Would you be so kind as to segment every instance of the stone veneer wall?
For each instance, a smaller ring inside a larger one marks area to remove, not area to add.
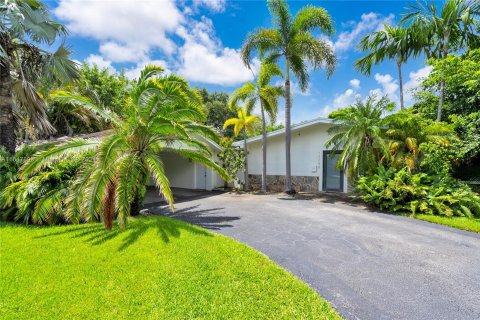
[[[292,184],[294,188],[297,192],[319,192],[319,176],[292,176]],[[267,191],[278,192],[283,192],[285,188],[285,176],[281,175],[267,175]],[[261,188],[261,182],[262,180],[261,175],[249,175],[250,190],[255,191],[259,191]]]

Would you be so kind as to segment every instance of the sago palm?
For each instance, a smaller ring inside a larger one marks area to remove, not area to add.
[[[354,65],[357,70],[364,74],[370,75],[372,66],[383,62],[385,59],[394,60],[397,66],[399,80],[400,102],[400,108],[404,110],[403,76],[402,78],[402,64],[406,63],[412,54],[417,55],[422,51],[418,41],[413,40],[413,30],[399,26],[392,26],[384,25],[384,29],[368,35],[361,40],[358,46],[362,51],[370,51],[366,56],[355,61]]]
[[[409,22],[414,25],[418,26],[418,30],[422,30],[423,35],[422,37],[428,41],[423,41],[423,48],[427,58],[445,59],[449,53],[453,53],[468,48],[476,48],[480,46],[480,42],[478,33],[480,29],[480,0],[446,0],[439,9],[434,1],[429,2],[424,0],[419,1],[415,4],[410,6],[410,11],[403,17],[402,22]],[[445,80],[441,79],[440,84],[439,101],[437,113],[437,121],[441,121],[442,117],[442,111],[445,93]]]
[[[274,86],[269,84],[273,76],[277,76],[284,77],[280,69],[277,65],[270,63],[262,63],[258,76],[255,82],[247,82],[240,88],[234,91],[230,97],[229,106],[231,108],[236,105],[239,100],[242,100],[245,104],[247,113],[251,113],[255,105],[259,103],[261,112],[262,130],[262,182],[261,191],[266,193],[267,189],[266,179],[267,169],[267,142],[266,115],[268,114],[271,124],[275,123],[278,110],[278,98],[284,96],[284,88],[281,86]]]
[[[378,99],[374,95],[368,97],[365,102],[358,100],[353,106],[334,112],[329,116],[333,119],[334,125],[328,131],[332,136],[326,144],[327,148],[331,147],[335,151],[341,151],[337,165],[348,172],[350,179],[354,180],[364,174],[373,172],[376,168],[379,160],[388,155],[386,142],[383,138],[384,128],[383,116],[384,112],[393,110],[394,104],[385,97]]]
[[[255,125],[259,121],[258,117],[254,115],[250,115],[244,108],[238,106],[237,111],[237,118],[233,118],[227,119],[225,123],[223,128],[225,129],[230,126],[234,126],[234,135],[238,136],[243,133],[244,146],[245,160],[244,183],[244,187],[245,191],[249,191],[248,168],[248,152],[246,140],[247,138],[247,134],[253,134]]]
[[[293,17],[285,0],[268,0],[267,3],[273,22],[274,29],[260,29],[249,35],[242,47],[241,54],[244,63],[248,66],[255,50],[264,55],[272,62],[283,56],[285,63],[285,133],[286,171],[285,188],[287,193],[294,193],[291,182],[291,162],[290,157],[291,135],[291,94],[290,71],[297,79],[303,92],[307,90],[309,83],[309,66],[316,70],[325,66],[328,77],[333,73],[336,63],[336,58],[332,47],[325,41],[312,35],[313,31],[318,30],[328,35],[332,34],[334,30],[332,19],[325,9],[309,5],[304,7]]]
[[[35,84],[40,77],[45,77],[51,81],[66,82],[78,76],[76,63],[69,59],[70,51],[62,44],[55,52],[51,53],[41,49],[46,45],[52,45],[59,36],[66,35],[67,31],[64,26],[52,20],[45,5],[38,0],[7,0],[0,3],[0,142],[10,153],[14,154],[16,144],[15,113],[26,115],[32,127],[41,134],[50,134],[56,131],[48,120],[45,110],[45,103],[36,91]]]
[[[200,123],[205,120],[201,99],[197,91],[191,89],[185,80],[174,75],[162,75],[162,69],[158,67],[146,67],[141,73],[138,81],[130,91],[125,114],[119,115],[107,111],[96,105],[89,98],[74,95],[68,92],[58,92],[55,98],[59,102],[82,106],[97,112],[112,123],[113,131],[101,140],[74,139],[32,157],[22,168],[21,175],[27,177],[56,161],[74,154],[96,151],[93,164],[82,167],[75,181],[70,187],[70,191],[66,201],[66,218],[71,221],[103,219],[106,228],[111,229],[115,215],[120,226],[125,226],[126,218],[137,210],[145,191],[145,185],[149,176],[153,179],[160,192],[173,209],[174,204],[172,194],[162,160],[162,153],[173,153],[202,164],[218,172],[224,179],[229,180],[224,170],[211,159],[211,154],[202,137],[218,140],[218,134],[211,128]]]

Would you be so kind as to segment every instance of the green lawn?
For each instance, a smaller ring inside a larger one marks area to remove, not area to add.
[[[310,288],[263,255],[250,248],[231,239],[179,221],[161,217],[145,217],[130,220],[127,231],[122,232],[117,229],[107,233],[100,224],[42,227],[29,227],[4,223],[0,226],[0,319],[190,319],[194,318],[223,319],[341,319],[334,310]]]
[[[412,217],[422,220],[428,221],[434,223],[445,225],[456,228],[475,232],[480,233],[480,218],[455,217],[445,217],[441,216],[425,215],[419,214],[417,215],[413,215]]]

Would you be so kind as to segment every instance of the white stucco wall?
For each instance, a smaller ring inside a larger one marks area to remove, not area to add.
[[[331,124],[325,123],[319,123],[314,125],[297,129],[292,131],[291,156],[291,170],[292,176],[315,176],[319,177],[319,187],[321,192],[323,181],[323,151],[328,149],[324,146],[330,137],[327,131]],[[267,138],[267,175],[285,175],[285,133],[269,137]],[[248,164],[249,174],[262,175],[262,142],[260,138],[259,140],[248,143]],[[347,192],[347,179],[344,175],[344,192]],[[240,176],[243,181],[243,175],[238,175]]]

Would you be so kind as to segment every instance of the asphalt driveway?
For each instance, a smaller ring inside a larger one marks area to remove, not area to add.
[[[234,238],[262,252],[308,284],[331,303],[333,307],[347,319],[480,319],[480,235],[408,218],[372,212],[362,207],[356,207],[334,201],[300,200],[275,195],[198,194],[177,198],[175,214],[170,213],[167,207],[151,196],[146,206],[152,211],[190,222]]]

